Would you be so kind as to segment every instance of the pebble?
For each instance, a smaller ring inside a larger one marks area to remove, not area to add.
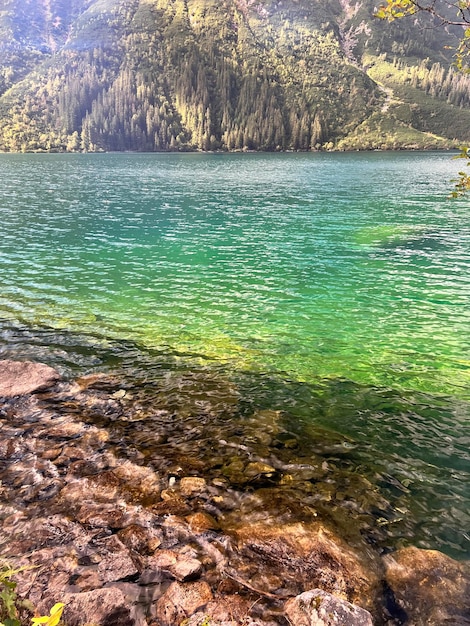
[[[180,482],[180,490],[182,495],[188,497],[200,494],[206,490],[207,486],[206,480],[204,478],[196,477],[183,477]]]

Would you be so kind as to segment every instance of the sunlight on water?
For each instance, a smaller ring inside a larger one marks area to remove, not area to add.
[[[468,202],[449,202],[444,198],[454,166],[448,155],[398,154],[351,155],[59,155],[2,157],[2,284],[1,303],[4,315],[63,328],[100,330],[106,335],[135,338],[145,343],[232,361],[237,365],[285,372],[296,379],[311,380],[319,376],[344,376],[362,382],[465,395],[469,381],[468,340],[470,288]]]
[[[361,442],[369,463],[385,452],[387,470],[408,484],[429,483],[416,502],[434,501],[429,510],[445,509],[448,531],[443,543],[459,551],[462,538],[458,529],[468,522],[468,441],[470,382],[470,231],[469,200],[445,200],[459,166],[447,153],[369,153],[365,154],[213,155],[184,154],[150,155],[0,155],[1,194],[0,318],[28,326],[92,334],[105,344],[109,339],[125,340],[170,354],[189,354],[195,363],[320,385],[323,404],[297,412],[298,419],[314,419]]]

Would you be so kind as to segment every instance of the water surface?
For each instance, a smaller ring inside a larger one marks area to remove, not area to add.
[[[394,528],[388,532],[397,545],[402,541],[439,548],[459,557],[468,553],[470,448],[470,229],[468,200],[448,201],[445,197],[460,166],[448,153],[363,153],[359,154],[288,154],[202,155],[196,154],[0,155],[0,307],[3,355],[36,357],[62,367],[89,370],[105,364],[107,358],[91,354],[115,341],[121,359],[131,344],[133,372],[152,354],[170,370],[184,366],[200,371],[221,371],[238,385],[242,405],[282,410],[290,428],[306,441],[315,437],[308,428],[320,428],[346,436],[351,448],[344,460],[345,471],[362,474],[375,482],[395,507],[396,519],[377,522]]]

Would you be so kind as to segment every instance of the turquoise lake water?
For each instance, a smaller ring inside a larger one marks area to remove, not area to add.
[[[390,498],[407,496],[406,522],[390,531],[397,543],[405,540],[423,547],[435,547],[457,556],[470,555],[470,201],[445,199],[462,164],[443,153],[357,153],[351,154],[180,154],[0,155],[0,356],[38,357],[58,366],[93,370],[91,356],[81,362],[66,354],[72,344],[104,346],[122,340],[138,347],[141,353],[164,355],[202,369],[223,370],[235,380],[243,374],[248,403],[270,395],[273,407],[281,397],[268,380],[282,381],[282,409],[290,408],[292,420],[311,421],[348,438],[356,451],[349,470],[376,477]],[[298,388],[311,390],[307,401]]]

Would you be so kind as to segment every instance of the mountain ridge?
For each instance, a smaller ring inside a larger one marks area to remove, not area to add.
[[[421,29],[415,24],[386,24],[374,18],[371,0],[354,3],[349,0],[221,0],[3,0],[0,6],[0,151],[66,151],[273,150],[451,148],[470,140],[470,79],[451,70],[451,50],[458,41],[458,31],[447,29]]]

